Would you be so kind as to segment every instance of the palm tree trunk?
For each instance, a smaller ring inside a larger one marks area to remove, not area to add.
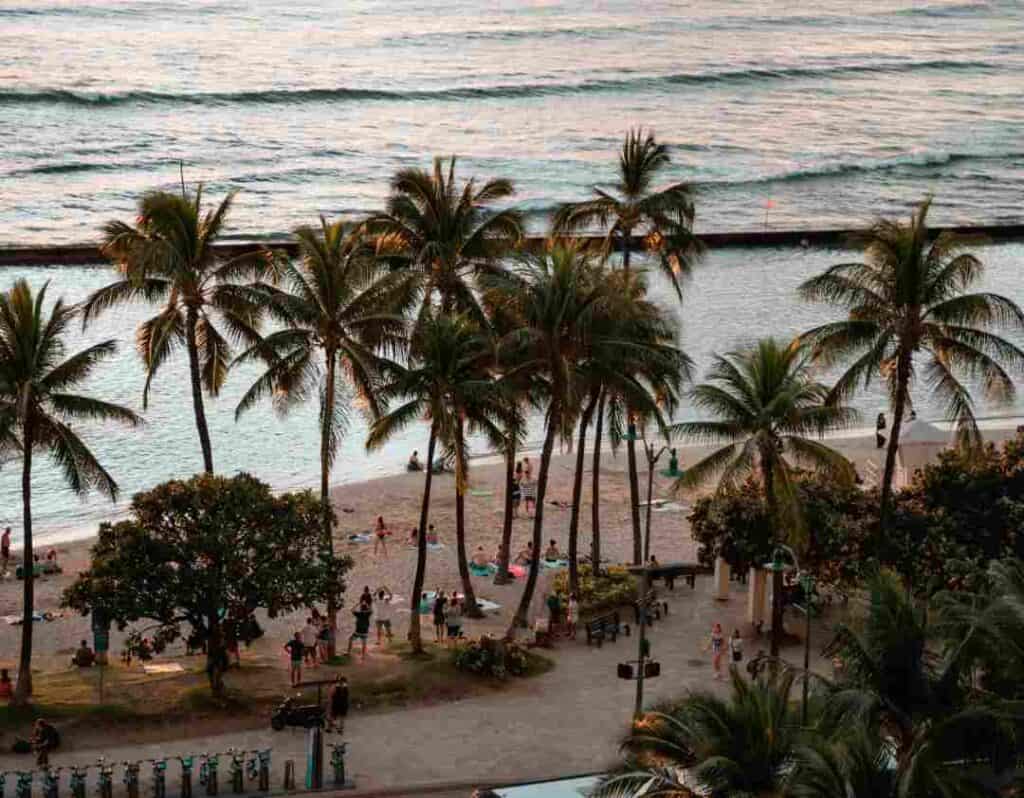
[[[417,555],[416,568],[411,599],[411,612],[409,638],[413,653],[419,654],[423,652],[421,632],[421,618],[419,607],[425,577],[426,555],[427,549],[426,536],[429,514],[430,495],[433,471],[433,465],[436,441],[436,428],[432,424],[429,438],[424,489],[417,541]]]
[[[23,617],[20,654],[17,685],[11,702],[18,706],[27,704],[32,693],[32,679],[31,672],[34,600],[34,558],[32,532],[31,493],[31,479],[33,436],[31,424],[26,422],[23,434],[23,463],[22,486],[23,518]]]
[[[555,438],[561,421],[561,411],[556,399],[549,414],[547,429],[542,451],[537,483],[536,505],[533,528],[533,549],[534,553],[523,594],[508,634],[509,638],[513,636],[515,627],[526,627],[528,623],[528,612],[532,601],[538,575],[543,527],[543,517],[548,476]]]
[[[633,565],[640,565],[642,556],[642,533],[640,523],[638,472],[635,445],[635,427],[631,422],[628,427],[634,437],[627,436],[627,455],[630,496],[631,522],[633,537]]]
[[[600,539],[600,519],[599,496],[601,450],[606,397],[605,391],[601,390],[596,415],[594,440],[595,440],[592,464],[592,504],[591,508],[592,520],[591,562],[592,574],[596,577],[600,571],[601,556]]]
[[[652,506],[652,499],[654,475],[653,448],[648,452],[645,445],[645,455],[648,465],[647,498],[643,561],[645,564],[649,561],[651,554],[650,550],[651,536]]]
[[[457,561],[465,599],[464,610],[465,616],[478,618],[483,616],[477,604],[469,570],[466,550],[465,535],[465,491],[467,487],[467,479],[466,466],[462,456],[463,444],[463,423],[461,417],[457,422],[455,433],[456,437],[456,531]]]
[[[893,424],[888,444],[881,492],[880,529],[882,535],[887,534],[891,515],[891,508],[894,476],[903,416],[907,400],[910,369],[910,353],[901,352],[897,365],[897,387],[893,410]]]
[[[330,425],[333,421],[336,397],[335,387],[336,367],[336,357],[334,351],[325,353],[326,363],[326,379],[321,436],[320,466],[321,470],[320,492],[324,542],[330,558],[331,567],[334,567],[334,554],[332,520],[329,490],[331,451]],[[326,609],[329,630],[328,641],[328,659],[336,656],[337,605],[335,598],[332,594],[328,599]]]
[[[579,591],[578,546],[578,535],[586,440],[588,427],[598,400],[598,395],[597,391],[592,391],[589,401],[584,410],[580,423],[577,454],[574,478],[568,541],[569,577],[570,590],[578,595]]]
[[[773,658],[778,658],[784,633],[783,626],[783,572],[775,569],[772,573],[772,622],[771,645],[770,651]],[[762,453],[761,462],[766,508],[773,546],[779,545],[778,534],[777,504],[774,492],[774,474],[772,461]]]
[[[187,311],[186,326],[186,337],[192,392],[194,414],[202,451],[204,466],[204,470],[208,473],[213,473],[214,469],[211,444],[203,400],[198,348],[196,338],[196,331],[198,320],[198,314],[196,310],[190,307]]]
[[[514,483],[515,451],[514,436],[510,435],[505,454],[506,473],[505,478],[505,502],[500,555],[498,559],[494,583],[499,585],[508,583],[511,579],[509,571],[511,538],[513,525],[513,499],[512,495]]]
[[[226,663],[226,653],[223,632],[217,610],[213,609],[208,616],[208,624],[209,632],[207,642],[207,671],[208,679],[212,693],[218,696],[223,694],[224,686],[223,676]]]

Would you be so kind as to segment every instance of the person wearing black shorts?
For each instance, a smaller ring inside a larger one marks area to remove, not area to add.
[[[444,639],[446,623],[445,614],[445,609],[447,605],[447,600],[443,591],[438,590],[433,605],[433,620],[435,632],[435,642],[441,643]]]
[[[365,602],[361,602],[357,609],[353,610],[353,614],[355,617],[355,630],[349,638],[347,654],[351,654],[353,643],[356,639],[360,639],[362,644],[361,657],[365,659],[372,612],[371,606]]]

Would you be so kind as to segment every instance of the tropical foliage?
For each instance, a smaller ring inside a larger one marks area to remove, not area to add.
[[[347,558],[333,558],[320,533],[321,503],[311,492],[274,495],[266,484],[244,473],[231,478],[203,474],[186,481],[171,481],[133,496],[130,519],[101,525],[89,568],[82,572],[63,597],[64,605],[84,613],[100,613],[122,628],[144,619],[157,624],[156,635],[165,642],[182,634],[181,625],[189,627],[187,637],[206,646],[208,680],[213,691],[222,692],[229,640],[225,630],[229,620],[236,628],[250,626],[259,608],[271,617],[339,598],[344,589],[344,574],[351,564]]]
[[[850,362],[828,397],[831,402],[842,402],[860,388],[881,380],[890,399],[893,415],[882,484],[881,515],[883,528],[888,528],[896,458],[904,416],[919,376],[930,395],[945,403],[946,415],[955,422],[958,440],[965,448],[975,448],[981,444],[969,381],[979,385],[985,396],[1006,401],[1016,392],[1012,373],[1024,373],[1024,351],[992,330],[1001,326],[1016,331],[1024,330],[1024,311],[1010,298],[991,292],[967,293],[984,275],[982,260],[967,250],[978,240],[946,232],[932,238],[926,225],[931,199],[921,203],[907,224],[882,219],[856,241],[863,249],[865,261],[839,264],[804,283],[799,290],[805,299],[829,303],[848,312],[847,318],[819,326],[805,333],[802,339],[812,345],[816,360],[824,366]]]
[[[94,488],[114,500],[118,493],[117,484],[79,434],[77,424],[112,422],[135,426],[142,420],[130,409],[78,392],[102,363],[116,352],[116,342],[106,340],[69,355],[68,346],[71,325],[78,320],[79,309],[56,299],[51,308],[46,307],[48,283],[34,293],[28,282],[20,278],[9,291],[0,294],[0,457],[20,456],[22,467],[22,507],[23,561],[27,575],[23,580],[23,613],[18,679],[14,695],[14,703],[25,704],[32,693],[31,667],[33,638],[34,580],[31,576],[34,555],[32,503],[33,466],[35,454],[46,454],[57,464],[66,485],[79,496]]]

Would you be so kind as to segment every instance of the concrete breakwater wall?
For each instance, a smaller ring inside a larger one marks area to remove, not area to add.
[[[843,247],[851,238],[865,231],[854,229],[819,229],[815,230],[778,230],[702,233],[697,236],[708,248],[805,246],[816,247]],[[104,264],[106,260],[96,244],[53,246],[0,247],[0,267]],[[1024,224],[993,225],[950,227],[935,227],[930,230],[935,236],[946,231],[977,236],[993,241],[1024,240]],[[218,245],[217,249],[226,258],[261,248],[277,250],[293,255],[296,251],[296,243],[288,238],[229,242]],[[527,246],[538,246],[545,240],[540,237],[527,237]],[[643,244],[637,237],[634,241],[637,250]]]

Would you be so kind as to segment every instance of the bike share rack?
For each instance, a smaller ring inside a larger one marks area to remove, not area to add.
[[[22,771],[0,771],[0,798],[128,798],[201,798],[193,793],[193,772],[198,761],[198,780],[202,795],[211,798],[219,794],[218,768],[221,756],[227,760],[231,794],[246,795],[246,782],[257,782],[250,795],[271,794],[271,749],[245,750],[232,748],[222,753],[191,754],[173,757],[181,767],[178,793],[168,791],[168,758],[120,762],[123,791],[115,789],[115,764],[101,757],[93,764],[46,768]],[[341,773],[344,778],[344,743],[332,745],[332,765],[337,773],[334,750],[340,746],[342,750]],[[145,764],[149,782],[147,789],[143,790],[142,781]],[[90,796],[89,781],[90,771],[95,774]],[[345,786],[342,782],[334,781],[333,788]],[[12,783],[13,790],[7,790],[7,783]]]

